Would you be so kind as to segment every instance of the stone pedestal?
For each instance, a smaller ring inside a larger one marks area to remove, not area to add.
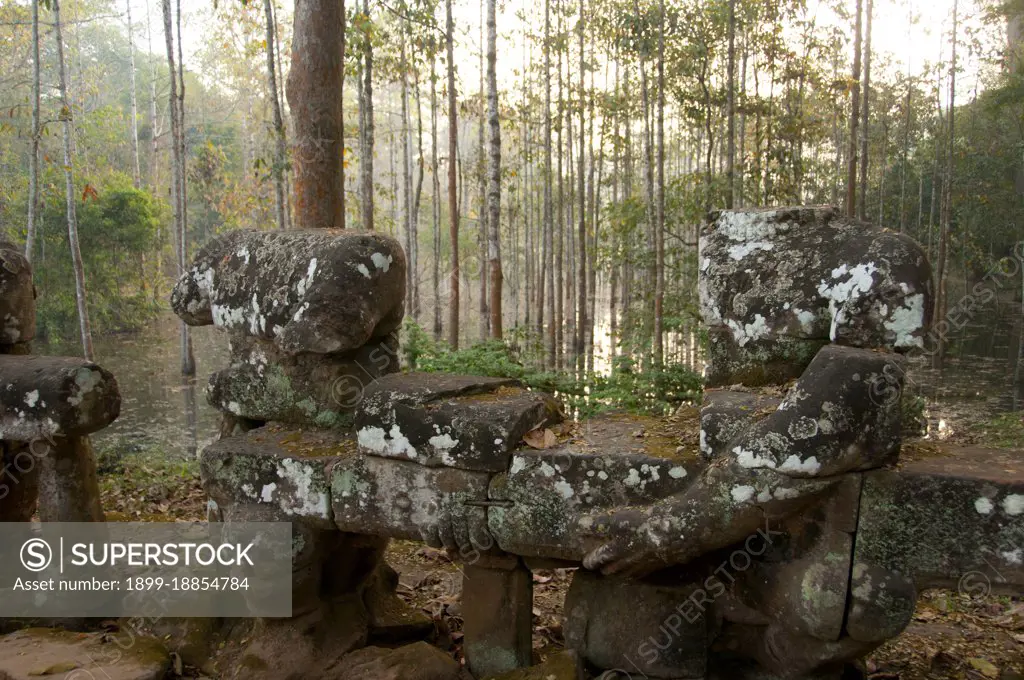
[[[515,557],[492,559],[488,557],[477,564],[464,564],[463,571],[464,648],[468,667],[475,677],[483,678],[532,665],[532,573]]]

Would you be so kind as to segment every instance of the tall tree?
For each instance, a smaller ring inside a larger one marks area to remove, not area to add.
[[[577,321],[575,337],[575,352],[577,373],[582,374],[585,366],[585,342],[587,326],[587,282],[586,269],[587,255],[585,161],[585,148],[586,131],[584,117],[586,96],[585,83],[585,0],[579,0],[578,35],[579,59],[579,92],[578,96],[579,120],[579,142],[577,162],[578,200],[578,257],[576,265],[577,281]]]
[[[496,0],[487,0],[487,74],[489,143],[488,166],[488,251],[490,282],[490,332],[492,338],[501,339],[503,334],[502,321],[502,299],[503,279],[500,240],[501,160],[501,142],[497,84],[496,77],[496,46],[497,42],[496,19]]]
[[[948,97],[948,120],[946,144],[946,164],[940,212],[940,223],[936,269],[937,292],[934,299],[933,316],[933,323],[937,323],[946,317],[947,301],[947,289],[948,245],[950,236],[953,208],[952,199],[954,176],[955,148],[955,123],[957,55],[958,27],[959,28],[958,0],[954,0],[951,42],[950,75]],[[942,368],[946,349],[946,339],[944,333],[938,333],[931,358],[933,368]]]
[[[360,190],[362,225],[364,230],[371,232],[374,228],[374,138],[375,130],[373,100],[373,64],[372,31],[369,6],[369,0],[364,0],[362,23],[364,28],[362,58],[362,86],[360,92]]]
[[[440,186],[438,150],[438,108],[436,63],[437,59],[436,49],[431,48],[431,131],[432,135],[431,152],[432,190],[432,229],[433,251],[432,276],[434,308],[433,333],[435,341],[440,341],[443,330],[440,297],[440,278],[441,240],[439,223],[441,210],[440,201]]]
[[[852,103],[848,145],[848,165],[845,210],[848,217],[854,217],[856,213],[858,146],[858,133],[860,101],[862,15],[862,0],[857,0],[856,7],[853,71],[850,88],[851,102]]]
[[[733,209],[735,202],[735,160],[736,150],[735,127],[736,94],[735,55],[736,11],[736,0],[729,0],[728,11],[728,26],[727,30],[728,38],[727,93],[727,115],[728,119],[727,140],[728,145],[726,171],[727,175],[726,202],[726,208]],[[663,71],[663,67],[659,67],[659,78]],[[661,40],[663,52],[663,34]],[[661,60],[665,59],[662,53]]]
[[[479,298],[479,317],[478,324],[480,341],[484,341],[489,337],[488,288],[488,268],[489,261],[487,257],[489,236],[488,223],[489,212],[488,189],[488,157],[486,149],[487,125],[487,104],[485,88],[486,71],[485,62],[485,2],[480,4],[479,102],[478,149],[477,171],[479,186],[478,235],[480,279]]]
[[[130,108],[131,136],[133,163],[133,184],[135,188],[141,187],[141,175],[138,136],[138,121],[137,102],[135,56],[133,29],[131,14],[131,0],[126,0],[127,33],[129,50],[130,82]]]
[[[863,72],[863,99],[861,113],[861,122],[859,131],[860,145],[860,189],[857,214],[859,220],[867,221],[867,207],[869,156],[869,125],[870,103],[870,78],[872,53],[871,48],[873,0],[867,0],[866,9],[866,23],[864,35]]]
[[[457,186],[458,137],[457,106],[454,55],[454,23],[452,9],[452,0],[446,0],[446,36],[448,103],[448,176],[449,234],[451,250],[449,280],[449,318],[448,341],[451,348],[456,351],[459,346],[459,304],[460,282],[459,259],[459,208]]]
[[[278,230],[286,229],[284,179],[287,160],[285,132],[277,85],[277,74],[275,53],[276,47],[276,32],[272,0],[264,0],[264,8],[266,28],[266,49],[268,93],[271,101],[275,146],[273,173],[275,193],[275,211]],[[344,210],[342,206],[342,221],[344,221]],[[344,21],[344,13],[342,9],[342,21]]]
[[[36,230],[36,219],[39,197],[39,186],[38,177],[40,157],[40,136],[41,132],[40,107],[41,74],[40,55],[39,6],[41,0],[32,0],[32,45],[33,61],[31,137],[29,163],[29,180],[27,225],[25,255],[31,264],[34,253],[34,242]]]
[[[539,287],[539,300],[542,304],[546,295],[548,324],[545,331],[543,325],[544,309],[538,309],[538,331],[544,331],[546,340],[544,364],[549,369],[555,366],[555,326],[562,321],[555,319],[553,237],[552,152],[551,79],[551,0],[544,0],[544,25],[543,46],[544,72],[542,78],[544,85],[544,109],[543,113],[544,131],[543,212],[543,254],[542,281]]]
[[[654,338],[653,358],[656,366],[661,366],[664,361],[663,334],[663,314],[665,287],[664,239],[665,221],[665,154],[664,129],[665,90],[666,86],[664,65],[665,57],[665,0],[659,0],[658,66],[657,139],[657,199],[655,228],[655,284],[654,307]],[[731,158],[735,151],[730,149],[729,195],[730,207],[732,189]],[[732,119],[732,103],[730,94],[730,122]],[[730,71],[733,70],[733,59],[730,55]],[[730,91],[734,79],[730,72]]]
[[[59,75],[59,91],[61,107],[60,117],[63,129],[63,150],[67,228],[75,281],[76,300],[83,355],[88,361],[93,359],[93,349],[90,322],[87,308],[85,275],[79,241],[76,208],[76,194],[74,184],[72,147],[73,123],[71,105],[68,93],[67,76],[61,19],[60,0],[51,0],[53,13]]]

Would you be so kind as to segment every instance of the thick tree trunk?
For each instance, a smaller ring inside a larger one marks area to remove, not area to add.
[[[850,121],[848,156],[848,164],[845,211],[848,217],[852,217],[856,215],[858,149],[858,130],[860,111],[861,47],[862,23],[862,0],[857,0],[856,6],[854,54],[851,94],[852,107]]]
[[[861,111],[861,123],[859,131],[860,147],[860,192],[858,198],[858,220],[867,221],[867,209],[869,157],[869,124],[870,102],[870,74],[872,53],[871,44],[873,0],[867,0],[866,9],[866,24],[864,38],[863,77],[863,101]],[[884,162],[884,152],[882,156]]]
[[[39,5],[41,0],[32,0],[32,43],[33,65],[32,104],[32,121],[29,164],[29,180],[27,222],[25,253],[27,259],[31,264],[34,253],[34,243],[36,231],[36,219],[39,196],[38,175],[40,156],[40,100],[41,78],[40,50],[39,15]]]
[[[275,52],[276,46],[276,31],[273,12],[272,0],[264,0],[264,9],[266,25],[266,47],[268,90],[273,117],[275,152],[273,171],[275,194],[275,211],[278,230],[286,229],[284,175],[287,161],[285,132],[277,86],[277,76]]]
[[[297,0],[295,6],[292,61],[286,91],[294,122],[293,156],[295,163],[293,188],[294,196],[295,224],[299,228],[345,228],[342,155],[343,149],[343,123],[340,96],[343,80],[343,3],[339,0]],[[283,137],[283,121],[281,131],[276,133],[279,153]],[[268,47],[268,77],[273,70]],[[285,222],[282,200],[279,225]],[[275,129],[277,125],[279,112],[275,112]]]
[[[76,196],[73,174],[72,139],[72,115],[67,86],[67,79],[60,11],[60,0],[52,0],[51,8],[53,12],[59,74],[59,89],[61,105],[60,117],[63,129],[63,151],[67,228],[75,281],[76,301],[83,355],[88,360],[93,360],[93,351],[91,331],[86,298],[86,286],[83,263],[79,243],[76,209]]]
[[[490,282],[490,337],[501,340],[503,334],[502,313],[502,299],[503,279],[500,242],[501,161],[501,147],[500,126],[496,72],[496,45],[497,41],[496,20],[496,0],[487,0],[487,73],[489,140],[488,171],[488,251]]]
[[[448,142],[449,159],[448,169],[449,234],[451,250],[451,264],[449,276],[450,295],[448,308],[449,314],[448,343],[453,351],[459,348],[459,297],[460,289],[459,254],[459,209],[457,187],[458,128],[457,117],[457,96],[455,78],[454,51],[454,23],[452,11],[452,0],[446,0],[446,33],[448,100],[448,123],[449,127]]]

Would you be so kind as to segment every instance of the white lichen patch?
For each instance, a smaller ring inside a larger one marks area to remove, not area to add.
[[[974,505],[975,509],[980,515],[990,515],[994,508],[993,502],[988,497],[980,497],[975,500]]]
[[[752,486],[748,485],[737,485],[732,487],[730,493],[735,503],[745,503],[753,499],[756,493],[756,489]]]
[[[1024,563],[1024,551],[1017,549],[1012,551],[1004,551],[1000,553],[1001,557],[1007,562],[1015,566]]]
[[[38,402],[39,398],[39,393],[38,389],[29,392],[25,395],[24,402],[31,408],[35,407]]]
[[[376,268],[386,273],[389,269],[394,257],[390,255],[386,256],[380,252],[376,252],[371,255],[371,261]]]
[[[408,439],[401,431],[398,425],[394,423],[388,433],[379,427],[373,426],[364,427],[357,432],[357,441],[358,445],[372,452],[385,456],[406,456],[410,458],[416,458],[417,452]]]
[[[299,298],[303,298],[310,287],[317,270],[318,262],[317,258],[313,257],[308,264],[306,275],[298,281],[296,288]]]
[[[527,466],[527,462],[525,458],[521,456],[513,456],[512,462],[509,471],[509,475],[515,475],[523,471]]]
[[[886,329],[894,334],[894,339],[893,343],[895,348],[923,347],[923,339],[919,334],[924,327],[925,321],[924,294],[914,294],[905,299],[903,305],[893,310],[883,324]]]
[[[735,342],[741,347],[743,347],[752,341],[758,340],[770,334],[770,330],[767,324],[765,317],[760,314],[755,314],[751,323],[745,323],[728,318],[725,322],[732,332]]]
[[[814,437],[819,433],[819,424],[817,420],[806,416],[802,416],[790,424],[787,430],[789,435],[795,440],[802,440]]]
[[[814,312],[807,310],[796,310],[796,316],[797,320],[800,325],[802,331],[809,334],[813,333],[815,324],[818,317]]]
[[[277,487],[277,483],[270,483],[263,486],[260,497],[262,501],[268,503],[272,502],[273,494]]]
[[[309,516],[327,518],[329,514],[329,499],[327,491],[315,488],[314,469],[310,466],[292,459],[284,459],[277,465],[277,473],[283,484],[290,486],[294,490],[286,494],[279,494],[279,503],[282,510],[290,515]]]
[[[1024,513],[1024,495],[1020,494],[1010,494],[1002,502],[1002,506],[1004,511],[1007,515],[1014,516]]]
[[[567,500],[573,497],[574,491],[572,485],[563,479],[562,480],[556,481],[553,486],[554,490],[560,494],[563,498]]]
[[[775,461],[769,458],[759,456],[752,451],[737,446],[732,449],[732,452],[736,458],[738,464],[745,468],[753,469],[760,468],[770,468],[774,469],[776,465]]]
[[[673,479],[681,479],[687,477],[687,472],[684,466],[674,466],[668,470],[668,476]]]
[[[770,251],[774,249],[774,244],[766,241],[753,241],[730,246],[728,253],[730,258],[736,261],[740,261],[752,253],[761,250],[766,251]]]
[[[779,487],[774,490],[774,497],[778,500],[786,500],[798,498],[800,494],[798,490],[791,488]]]
[[[707,432],[702,428],[699,435],[699,444],[701,452],[708,456],[713,455],[713,449],[709,444],[707,440]]]
[[[778,469],[782,472],[795,473],[811,475],[817,474],[820,470],[821,466],[816,457],[812,456],[803,461],[796,455],[790,455],[782,464]]]
[[[242,411],[241,407],[239,403],[234,401],[230,401],[226,406],[227,410],[232,413],[236,415],[242,415]]]
[[[365,278],[370,279],[371,277],[371,273],[366,265],[362,263],[359,263],[354,266]]]
[[[728,212],[722,213],[716,224],[717,231],[730,240],[735,241],[770,240],[775,236],[778,225],[773,222],[778,212],[772,211],[761,211],[759,212]]]

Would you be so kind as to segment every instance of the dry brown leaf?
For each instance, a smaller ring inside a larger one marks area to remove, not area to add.
[[[532,448],[541,450],[551,448],[557,445],[557,437],[551,429],[547,428],[539,428],[529,432],[523,437],[523,441]]]

